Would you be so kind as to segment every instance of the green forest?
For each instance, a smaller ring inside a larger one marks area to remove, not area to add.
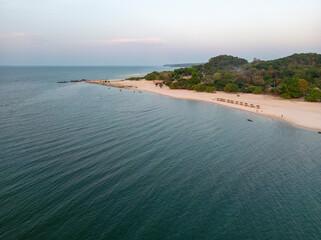
[[[304,98],[308,101],[321,101],[321,54],[311,53],[306,54],[294,54],[290,56],[274,60],[264,61],[254,58],[253,63],[241,58],[225,55],[221,55],[210,59],[207,63],[187,68],[180,68],[173,71],[157,72],[153,72],[148,74],[143,78],[147,80],[162,80],[170,89],[186,89],[198,91],[212,92],[219,91],[248,93],[259,94],[268,94],[279,95],[284,98]],[[130,80],[137,80],[141,78],[130,78]]]

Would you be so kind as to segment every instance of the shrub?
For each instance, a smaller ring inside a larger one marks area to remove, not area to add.
[[[237,92],[239,89],[237,85],[232,83],[230,83],[226,84],[226,86],[224,87],[224,91],[229,92]]]
[[[173,74],[173,72],[169,71],[163,71],[165,72],[161,72],[159,75],[159,80],[170,80],[172,78]]]
[[[262,89],[258,87],[252,92],[255,94],[261,94],[262,93]]]
[[[281,97],[286,99],[290,99],[291,97],[288,93],[284,93],[280,95]]]
[[[140,80],[145,78],[143,77],[131,77],[129,78],[125,79],[127,80]]]
[[[216,87],[214,86],[209,87],[209,86],[205,88],[205,92],[215,92],[216,91]]]
[[[194,86],[193,90],[200,92],[205,91],[206,88],[207,87],[201,84],[198,84]]]
[[[252,94],[256,89],[257,87],[252,85],[250,87],[249,85],[249,90]]]
[[[155,71],[154,72],[147,74],[145,77],[146,80],[155,80],[159,78],[159,73]]]
[[[308,82],[304,79],[299,79],[298,81],[300,92],[304,94],[307,93],[309,83],[308,85]]]
[[[309,95],[305,97],[306,102],[307,101],[316,102],[320,99],[321,99],[321,91],[318,89],[312,89],[309,93]]]
[[[171,83],[170,85],[169,83],[169,88],[172,89],[179,89],[179,85],[178,87],[177,83]]]
[[[289,98],[294,97],[292,98],[297,98],[302,96],[302,94],[300,91],[299,86],[298,79],[287,78],[287,79],[282,82],[280,86],[278,86],[277,90],[280,94],[285,96],[289,96]]]

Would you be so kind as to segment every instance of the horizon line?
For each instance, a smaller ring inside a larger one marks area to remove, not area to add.
[[[4,64],[0,65],[0,67],[161,67],[165,65],[22,65]]]

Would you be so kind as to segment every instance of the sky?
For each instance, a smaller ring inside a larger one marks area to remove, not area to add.
[[[205,62],[213,56],[225,54],[241,57],[251,61],[255,57],[262,60],[267,60],[287,56],[294,53],[311,52],[321,53],[321,0],[192,0],[60,0],[0,0],[0,65],[119,65],[161,65],[169,63],[196,63]]]

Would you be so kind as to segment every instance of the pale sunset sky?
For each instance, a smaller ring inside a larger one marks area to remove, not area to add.
[[[267,1],[255,0],[245,0],[241,1],[233,0],[165,0],[159,1],[147,0],[13,0],[0,0],[0,65],[162,65],[168,63],[206,62],[209,58],[222,54],[227,54],[244,58],[251,60],[255,57],[265,60],[283,57],[294,53],[311,52],[321,53],[321,0],[271,0]]]

